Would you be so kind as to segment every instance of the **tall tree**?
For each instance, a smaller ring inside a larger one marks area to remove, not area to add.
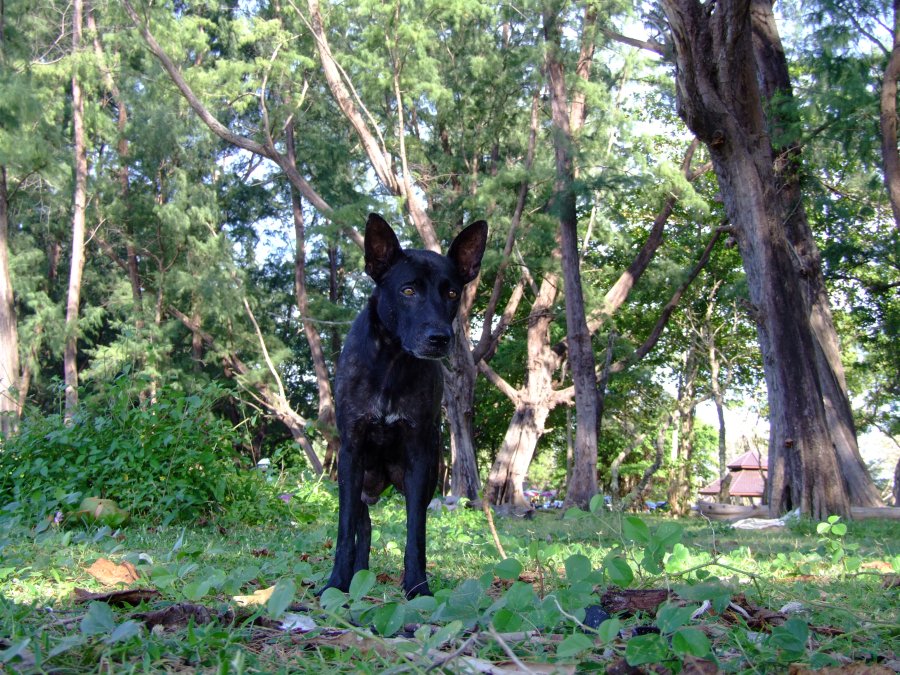
[[[18,394],[20,373],[17,322],[10,269],[9,250],[9,204],[6,166],[0,164],[0,436],[4,437],[15,430],[20,411]],[[0,38],[0,54],[2,54],[2,38]],[[0,22],[0,32],[2,32],[2,22]]]
[[[66,419],[71,420],[78,405],[78,356],[77,345],[79,334],[79,315],[82,281],[85,259],[85,238],[87,198],[87,143],[84,120],[84,100],[79,71],[84,18],[83,0],[74,0],[72,23],[72,53],[73,57],[71,85],[74,153],[74,181],[72,223],[72,243],[69,280],[66,307],[66,332],[64,356],[65,410]]]
[[[552,2],[545,7],[543,19],[546,48],[546,66],[550,95],[552,127],[556,164],[556,177],[552,210],[558,217],[561,259],[565,290],[568,359],[573,381],[576,413],[576,428],[571,478],[567,487],[566,504],[586,507],[597,492],[597,384],[591,337],[587,323],[580,267],[581,259],[578,248],[578,222],[575,187],[574,136],[582,126],[585,119],[583,91],[575,104],[570,105],[561,51],[563,2]],[[591,3],[587,3],[582,30],[582,44],[578,75],[581,80],[588,80],[594,45],[596,15]]]
[[[751,5],[754,56],[772,142],[777,196],[781,203],[785,233],[800,268],[799,282],[814,339],[815,363],[822,392],[827,424],[836,451],[842,477],[852,505],[870,507],[882,505],[882,501],[859,452],[855,422],[849,398],[838,336],[835,328],[824,278],[821,257],[808,220],[801,190],[801,144],[796,131],[800,127],[784,48],[781,42],[771,0],[752,0]]]
[[[784,215],[778,198],[773,158],[754,64],[749,0],[729,0],[717,3],[714,12],[697,0],[662,0],[675,46],[677,103],[680,114],[689,128],[707,145],[717,175],[724,203],[741,251],[758,328],[770,408],[769,507],[779,513],[795,508],[817,519],[832,514],[849,515],[849,500],[843,481],[835,480],[840,468],[829,434],[816,363],[815,341],[791,247],[784,228]]]

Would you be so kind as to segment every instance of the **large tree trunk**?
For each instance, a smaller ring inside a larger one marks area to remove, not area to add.
[[[893,0],[893,45],[883,78],[880,103],[880,121],[885,184],[888,194],[896,226],[900,229],[900,151],[898,147],[897,120],[897,84],[900,77],[900,0]]]
[[[533,458],[539,439],[543,435],[545,423],[551,408],[543,401],[523,400],[516,408],[495,461],[490,471],[484,496],[495,505],[507,504],[516,507],[529,506],[524,496],[523,483],[529,466]]]
[[[20,373],[17,322],[9,262],[8,234],[9,230],[8,197],[6,167],[0,164],[0,437],[5,437],[16,430],[20,410],[18,396]]]
[[[770,508],[778,514],[799,507],[803,513],[819,520],[833,513],[849,517],[850,507],[844,482],[836,479],[840,466],[829,434],[816,363],[816,346],[793,255],[783,227],[784,217],[778,196],[770,141],[766,131],[753,57],[749,0],[725,0],[716,4],[714,12],[696,0],[664,0],[663,5],[672,29],[676,55],[676,84],[679,113],[693,132],[708,146],[728,215],[735,230],[755,311],[767,386],[770,415],[769,470]]]
[[[773,147],[776,189],[783,213],[785,233],[800,265],[800,281],[815,341],[816,366],[822,391],[828,428],[836,450],[841,474],[846,484],[852,506],[884,506],[859,452],[855,423],[847,390],[838,337],[834,325],[819,252],[811,230],[803,203],[800,181],[800,141],[790,137],[791,129],[796,127],[797,115],[787,63],[770,0],[752,0],[751,8],[754,54],[771,137],[788,140],[783,144]]]
[[[515,390],[498,376],[482,361],[478,366],[492,383],[499,387],[514,404],[515,410],[499,452],[490,470],[484,496],[495,505],[508,504],[519,506],[524,504],[523,480],[544,430],[544,424],[550,411],[560,402],[553,390],[553,375],[560,365],[560,357],[551,347],[549,330],[552,319],[552,309],[557,297],[558,278],[555,274],[547,273],[540,286],[529,316],[527,335],[526,380],[522,388]]]
[[[72,88],[72,109],[74,133],[74,185],[72,231],[73,235],[70,273],[67,297],[64,356],[65,418],[71,420],[78,405],[78,377],[77,354],[78,325],[80,296],[85,255],[85,229],[87,166],[86,139],[84,124],[84,99],[76,67],[73,63]],[[83,21],[83,0],[74,0],[72,45],[74,55],[80,51],[82,39]]]
[[[561,7],[544,10],[544,25],[547,55],[546,64],[551,101],[552,135],[555,149],[556,171],[553,208],[559,220],[559,237],[565,289],[565,308],[567,331],[569,365],[573,378],[576,412],[576,428],[571,480],[567,487],[566,505],[586,508],[597,491],[597,386],[594,356],[586,316],[580,272],[580,257],[578,251],[576,196],[574,190],[573,131],[570,120],[564,67],[561,58]],[[579,111],[579,123],[584,113]],[[582,109],[584,99],[579,99]]]

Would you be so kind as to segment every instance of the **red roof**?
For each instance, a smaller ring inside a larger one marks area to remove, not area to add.
[[[712,483],[705,487],[699,490],[699,494],[708,495],[717,495],[720,490],[721,483],[720,479],[715,479]]]
[[[749,450],[728,463],[728,468],[734,471],[742,469],[752,469],[767,468],[767,457],[761,455],[760,451],[756,450]]]
[[[754,471],[736,471],[732,475],[731,484],[729,488],[729,493],[733,496],[739,497],[744,496],[750,497],[763,495],[765,486],[764,473],[758,470]]]

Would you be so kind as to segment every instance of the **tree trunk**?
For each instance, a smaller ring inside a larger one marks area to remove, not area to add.
[[[822,391],[827,423],[837,454],[841,474],[846,484],[851,505],[873,507],[884,505],[859,452],[855,423],[847,390],[838,337],[834,325],[822,268],[821,256],[811,230],[803,203],[800,182],[800,143],[789,136],[798,121],[788,67],[770,0],[752,0],[751,9],[754,55],[771,137],[786,140],[784,144],[773,147],[776,188],[783,215],[785,232],[800,267],[799,277],[815,342],[816,366]],[[894,148],[896,154],[896,125]],[[896,74],[894,78],[896,99]]]
[[[691,345],[685,358],[684,370],[678,391],[678,429],[677,440],[674,446],[672,471],[667,493],[669,507],[673,514],[680,516],[686,515],[690,509],[691,482],[694,438],[694,427],[696,408],[694,401],[696,390],[696,381],[699,370],[694,347]]]
[[[900,460],[899,458],[895,468],[892,491],[894,502],[894,507],[900,507]]]
[[[880,120],[885,184],[888,194],[896,227],[900,229],[900,152],[898,148],[897,121],[897,83],[900,78],[900,0],[893,0],[893,45],[883,78],[880,103]]]
[[[672,29],[676,55],[676,85],[679,114],[710,151],[727,214],[735,230],[755,311],[767,386],[770,415],[769,468],[770,509],[779,514],[798,507],[806,515],[820,520],[835,513],[849,518],[850,506],[844,482],[836,479],[840,466],[829,434],[816,363],[816,346],[791,249],[785,234],[784,219],[773,169],[771,143],[766,131],[753,57],[749,0],[724,0],[711,12],[697,0],[664,0],[663,6]]]
[[[574,386],[576,414],[576,429],[571,482],[567,487],[565,505],[586,508],[597,491],[597,383],[591,337],[587,324],[580,272],[580,257],[578,251],[576,196],[574,190],[574,162],[571,153],[573,133],[570,123],[564,67],[559,53],[561,40],[560,7],[544,11],[544,32],[547,45],[546,67],[550,92],[552,127],[556,164],[553,208],[559,220],[559,237],[565,289],[565,307],[568,345],[568,358]]]
[[[77,348],[80,295],[85,257],[85,229],[87,166],[86,139],[84,124],[84,101],[76,65],[73,63],[72,88],[72,109],[74,133],[74,185],[72,231],[73,235],[70,274],[67,296],[64,357],[65,417],[70,422],[78,405],[78,381]],[[81,48],[83,24],[83,0],[74,0],[73,11],[73,32],[72,36],[73,54],[77,54]]]
[[[523,481],[544,429],[544,424],[550,411],[560,402],[553,392],[553,375],[560,365],[560,357],[551,347],[549,330],[552,319],[552,309],[557,296],[558,278],[554,273],[547,273],[540,286],[529,316],[526,344],[527,351],[525,384],[518,391],[505,383],[482,361],[478,366],[492,383],[499,387],[514,404],[515,410],[499,452],[490,470],[484,497],[496,505],[507,504],[524,505]]]
[[[544,427],[550,408],[543,402],[523,400],[516,408],[495,461],[490,471],[484,497],[496,505],[506,504],[516,507],[524,507],[529,505],[524,496],[523,483],[538,442],[544,431]]]
[[[477,370],[469,344],[469,332],[461,324],[456,331],[453,349],[455,356],[444,371],[444,399],[450,431],[451,455],[450,480],[450,490],[452,495],[474,500],[479,496],[481,485],[477,468],[474,440],[474,393]]]
[[[310,349],[316,379],[318,395],[318,430],[326,442],[326,458],[336,459],[340,445],[340,441],[337,432],[335,407],[330,378],[320,335],[316,325],[310,321],[305,270],[305,227],[300,193],[291,185],[290,193],[295,234],[295,298],[303,331]],[[286,132],[287,155],[290,161],[296,162],[293,125],[288,125]],[[330,472],[333,467],[326,464],[325,470]]]
[[[8,192],[7,188],[6,167],[0,164],[0,437],[4,438],[15,432],[20,412],[18,394],[20,375],[17,323],[12,282],[10,274],[8,238],[9,229]]]

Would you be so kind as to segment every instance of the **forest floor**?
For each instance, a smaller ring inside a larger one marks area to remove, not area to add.
[[[803,522],[777,529],[746,531],[696,517],[677,520],[660,516],[577,512],[537,512],[533,518],[494,518],[507,559],[501,559],[482,511],[463,508],[432,512],[428,522],[428,569],[434,598],[403,599],[401,588],[404,522],[402,499],[393,495],[374,508],[371,572],[358,574],[348,594],[332,591],[316,597],[330,570],[337,504],[331,489],[319,486],[300,490],[289,503],[293,522],[250,526],[208,522],[158,527],[134,522],[123,528],[35,526],[0,512],[0,669],[19,673],[132,672],[438,672],[525,673],[572,672],[659,673],[769,672],[900,673],[900,535],[896,521]]]

